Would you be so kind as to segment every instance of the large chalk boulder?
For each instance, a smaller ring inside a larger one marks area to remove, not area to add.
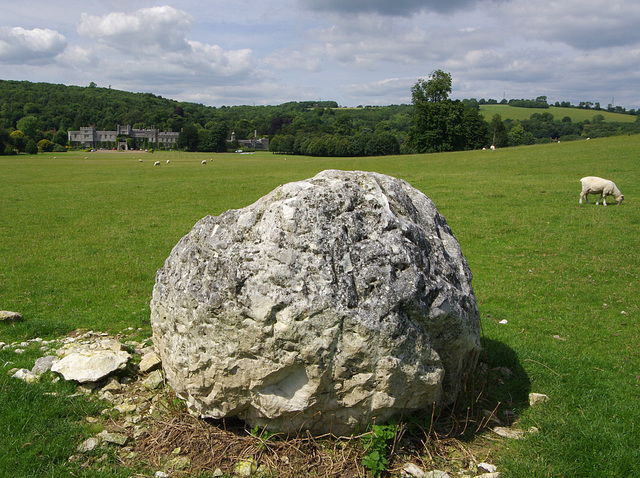
[[[377,173],[328,170],[304,181],[282,185],[249,207],[203,218],[178,242],[157,275],[151,303],[152,336],[170,386],[199,416],[216,418],[239,416],[250,425],[294,433],[303,430],[341,435],[357,432],[375,419],[378,423],[398,414],[431,408],[433,403],[453,402],[467,374],[474,370],[480,349],[480,324],[469,267],[452,232],[430,199],[406,182]]]

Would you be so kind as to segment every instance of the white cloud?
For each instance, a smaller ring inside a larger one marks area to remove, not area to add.
[[[229,50],[226,51],[217,45],[209,45],[194,41],[188,43],[191,49],[190,54],[185,63],[189,65],[196,71],[201,67],[205,70],[217,75],[224,76],[231,76],[251,73],[254,69],[254,62],[251,49]]]
[[[0,62],[12,66],[0,69],[2,78],[87,85],[90,81],[130,91],[146,91],[181,100],[192,100],[214,105],[265,104],[308,99],[332,99],[343,105],[400,103],[410,101],[410,87],[437,68],[453,74],[453,97],[497,98],[534,97],[542,94],[561,101],[597,101],[607,105],[614,95],[617,103],[631,109],[640,107],[640,36],[636,31],[640,21],[640,3],[627,0],[347,0],[240,0],[231,4],[216,0],[182,0],[171,5],[160,0],[131,0],[125,3],[114,0],[66,0],[63,8],[43,0],[30,0],[28,10],[16,3],[5,5],[0,22]]]
[[[510,23],[514,30],[525,38],[553,42],[561,42],[578,49],[589,50],[634,44],[638,44],[640,40],[638,33],[638,23],[640,19],[640,3],[623,0],[531,0],[513,2],[506,5],[497,12],[504,20]]]
[[[87,68],[97,66],[99,62],[99,57],[92,49],[88,49],[77,45],[73,45],[69,47],[57,57],[57,63],[67,68]]]
[[[188,45],[185,35],[193,18],[184,11],[178,10],[170,6],[161,6],[138,10],[132,13],[114,12],[101,17],[82,13],[78,27],[78,33],[81,35],[127,53],[141,55],[148,54],[148,48],[152,48],[154,53],[162,49],[173,52],[187,49]]]
[[[386,16],[410,16],[424,11],[443,12],[451,12],[466,8],[483,0],[398,0],[391,2],[387,0],[301,0],[302,5],[312,10],[336,12],[344,14],[375,13]]]
[[[52,62],[58,54],[62,52],[67,45],[66,37],[58,32],[53,30],[36,28],[29,30],[19,27],[7,28],[9,27],[0,27],[0,62],[12,64],[13,63],[39,64]]]
[[[265,64],[279,71],[286,71],[299,70],[309,72],[318,72],[322,70],[322,62],[325,51],[319,51],[323,48],[311,48],[304,50],[295,48],[291,50],[287,49],[280,49],[266,56],[264,60]]]
[[[189,40],[187,36],[193,17],[184,11],[167,6],[139,9],[130,13],[112,12],[103,16],[93,16],[82,12],[78,26],[78,33],[89,40],[85,45],[86,50],[79,50],[75,52],[82,61],[97,57],[104,82],[119,84],[131,88],[143,84],[148,87],[154,85],[164,88],[183,91],[196,86],[204,87],[212,82],[221,85],[240,84],[255,80],[261,75],[256,67],[252,50],[247,48],[226,50],[218,45]],[[181,83],[182,87],[173,87],[169,85]]]
[[[368,99],[367,104],[387,104],[384,100],[380,101],[381,99],[391,97],[399,99],[395,103],[411,103],[411,88],[416,82],[418,78],[387,78],[382,80],[367,83],[353,84],[345,87],[345,91],[354,97],[363,96]]]

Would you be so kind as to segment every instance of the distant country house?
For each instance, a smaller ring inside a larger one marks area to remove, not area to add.
[[[136,147],[146,147],[151,146],[161,148],[169,149],[174,147],[180,132],[163,132],[153,127],[145,129],[136,129],[132,128],[128,125],[123,126],[118,125],[116,131],[98,131],[93,127],[81,127],[79,131],[68,131],[68,140],[77,145],[86,148],[91,148],[96,149],[101,147],[112,148],[116,148],[119,150],[128,150],[129,146],[127,142],[127,138],[133,139]]]
[[[257,136],[257,130],[254,130],[254,138],[247,140],[237,140],[238,144],[242,147],[255,150],[269,150],[269,139],[265,137],[258,139]],[[226,142],[231,142],[236,141],[235,132],[231,132],[231,139]]]

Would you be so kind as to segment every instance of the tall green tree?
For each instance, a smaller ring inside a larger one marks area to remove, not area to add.
[[[491,145],[498,147],[504,147],[508,146],[509,139],[507,130],[502,120],[501,115],[496,113],[494,114],[490,123],[490,127]]]
[[[53,137],[52,141],[54,143],[64,147],[67,143],[68,139],[68,135],[66,131],[60,130],[56,132],[56,133]]]
[[[30,139],[27,143],[25,148],[25,152],[29,154],[37,154],[38,152],[38,147],[36,143],[33,139]]]
[[[412,100],[413,104],[426,102],[437,103],[447,100],[452,90],[452,78],[450,73],[446,73],[441,70],[434,70],[431,74],[428,80],[423,79],[419,79],[412,89]]]
[[[17,121],[17,129],[21,130],[26,136],[32,139],[37,142],[42,138],[42,128],[40,120],[36,117],[32,115],[29,115],[24,117]]]
[[[414,107],[412,122],[408,137],[409,146],[417,152],[423,153],[464,150],[481,147],[486,139],[486,124],[475,109],[467,108],[460,100],[453,101],[447,98],[451,92],[451,75],[440,70],[435,70],[429,80],[419,79],[412,89],[412,100]]]
[[[15,130],[9,134],[9,139],[13,147],[19,152],[24,152],[28,139],[25,135],[21,130]]]
[[[179,134],[176,144],[179,149],[184,149],[190,151],[198,151],[199,136],[197,128],[193,124],[189,124],[184,126]]]
[[[5,154],[5,150],[9,144],[9,135],[5,129],[0,125],[0,154]]]

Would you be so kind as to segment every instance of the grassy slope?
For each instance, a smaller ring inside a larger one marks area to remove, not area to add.
[[[508,119],[520,120],[529,119],[532,114],[537,113],[549,113],[553,115],[555,120],[561,120],[566,116],[570,116],[573,122],[579,122],[587,120],[591,121],[595,115],[601,115],[609,122],[632,122],[636,121],[637,116],[604,111],[600,111],[574,108],[556,107],[552,106],[547,109],[537,109],[531,108],[513,107],[506,105],[485,105],[480,105],[480,113],[484,116],[486,120],[490,120],[496,114],[500,114],[503,120]]]
[[[145,156],[130,154],[83,154],[0,157],[4,185],[0,202],[0,309],[21,311],[26,320],[14,327],[0,324],[0,342],[58,334],[79,327],[110,331],[145,324],[155,273],[180,237],[201,217],[251,203],[281,183],[306,178],[326,168],[375,170],[405,179],[432,198],[453,229],[474,272],[474,285],[483,321],[483,342],[489,364],[509,366],[517,375],[494,393],[514,402],[508,405],[521,413],[523,427],[536,426],[542,431],[522,441],[510,442],[498,464],[506,476],[640,476],[638,412],[640,360],[640,265],[638,225],[640,221],[640,163],[637,157],[640,135],[500,150],[383,158],[325,159],[263,155],[216,155],[205,167],[199,163],[206,155],[158,153]],[[578,205],[579,177],[597,174],[614,180],[627,198],[622,206]],[[3,422],[27,422],[10,453],[23,453],[22,445],[42,433],[28,413],[40,414],[40,407],[5,411]],[[1,401],[25,392],[22,386],[0,376]],[[551,403],[530,409],[525,402],[529,390],[550,395]],[[0,359],[26,367],[28,359],[3,351]],[[161,167],[152,167],[153,160],[162,160]],[[32,466],[26,454],[22,466]]]

